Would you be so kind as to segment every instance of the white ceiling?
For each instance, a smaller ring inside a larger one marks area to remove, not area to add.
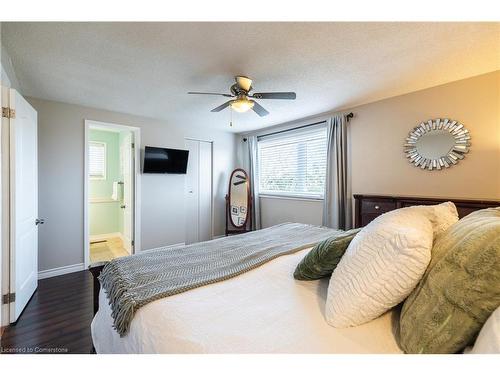
[[[11,57],[24,95],[161,119],[182,126],[198,125],[236,132],[243,132],[377,100],[500,69],[500,23],[2,23],[2,41]],[[211,114],[210,110],[228,99],[221,97],[186,95],[187,91],[205,91],[228,92],[234,75],[246,75],[253,78],[255,91],[297,91],[296,101],[260,100],[261,104],[272,113],[262,119],[253,112],[233,115],[234,127],[229,129],[229,110]]]

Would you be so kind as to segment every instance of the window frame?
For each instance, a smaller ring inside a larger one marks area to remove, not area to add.
[[[324,130],[326,133],[326,137],[325,142],[328,143],[328,127],[326,122],[321,122],[323,123],[307,125],[267,135],[258,136],[257,149],[257,175],[258,181],[256,181],[259,191],[258,193],[259,197],[267,198],[286,199],[313,201],[323,201],[326,188],[326,181],[328,164],[328,160],[326,160],[325,171],[325,180],[322,193],[300,193],[273,191],[267,191],[269,190],[262,191],[260,183],[260,148],[259,143],[262,141],[274,139],[287,138],[292,137],[293,133],[300,134],[300,133],[313,132],[316,130]],[[326,152],[328,152],[328,145],[326,144],[327,149]],[[324,158],[327,159],[327,153]]]
[[[89,179],[93,181],[103,181],[107,180],[107,143],[102,141],[89,141]],[[91,173],[90,166],[91,162],[91,158],[90,149],[93,144],[96,145],[102,145],[104,150],[103,167],[103,176],[92,176]]]

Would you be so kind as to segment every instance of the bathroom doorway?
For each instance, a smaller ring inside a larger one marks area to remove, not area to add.
[[[139,129],[121,125],[90,121],[86,121],[85,174],[86,181],[85,198],[85,260],[86,266],[96,263],[134,254],[138,248],[138,194],[139,176]]]

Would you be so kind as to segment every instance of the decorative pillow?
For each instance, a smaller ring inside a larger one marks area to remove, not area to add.
[[[294,274],[294,278],[298,280],[316,280],[331,275],[345,252],[349,244],[357,233],[362,229],[360,228],[344,231],[339,231],[339,233],[317,244],[301,261],[296,268]]]
[[[481,329],[472,349],[468,354],[500,354],[500,306],[490,315]]]
[[[414,209],[421,210],[425,213],[432,224],[435,238],[440,234],[447,230],[450,226],[456,223],[459,219],[458,213],[455,204],[449,201],[440,204],[434,205],[430,205],[412,206]]]
[[[400,319],[400,345],[407,353],[455,353],[462,350],[473,341],[487,318],[500,304],[500,207],[476,211],[463,218],[438,237],[432,249],[432,260],[420,283],[403,304]]]
[[[361,230],[352,241],[331,277],[328,290],[326,306],[326,320],[330,325],[340,328],[359,325],[367,322],[377,317],[405,299],[418,283],[430,260],[433,240],[433,227],[425,212],[417,207],[409,207],[388,212],[378,217]]]

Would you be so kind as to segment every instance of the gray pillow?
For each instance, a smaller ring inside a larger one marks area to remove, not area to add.
[[[362,228],[358,228],[346,231],[340,231],[333,236],[317,244],[302,260],[295,269],[294,278],[298,280],[314,280],[330,276],[340,261],[348,246],[354,237]]]

